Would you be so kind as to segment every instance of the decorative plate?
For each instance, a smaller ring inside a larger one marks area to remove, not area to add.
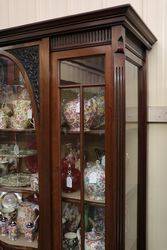
[[[30,179],[31,175],[29,174],[23,173],[20,173],[16,174],[10,174],[0,178],[0,185],[4,186],[15,187],[23,187],[30,186]]]

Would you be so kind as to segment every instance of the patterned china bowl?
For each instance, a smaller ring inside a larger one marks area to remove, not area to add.
[[[12,193],[7,193],[7,195],[6,193],[2,199],[1,204],[3,207],[3,208],[7,209],[11,210],[9,209],[14,209],[16,208],[18,203],[18,199],[16,195]]]
[[[81,99],[77,98],[64,104],[63,111],[64,117],[67,123],[70,127],[70,130],[73,131],[79,131],[80,129],[80,100]],[[85,100],[84,105],[84,128],[86,131],[90,130],[91,127],[96,116],[97,108],[97,106],[95,100],[92,98],[88,100]]]
[[[25,114],[23,115],[12,116],[10,120],[10,127],[16,129],[25,129],[29,127],[30,127],[31,123],[30,121]]]
[[[105,172],[104,167],[98,160],[94,163],[87,163],[87,166],[84,171],[84,181],[85,191],[87,195],[87,197],[91,200],[100,201],[104,201],[105,193]]]

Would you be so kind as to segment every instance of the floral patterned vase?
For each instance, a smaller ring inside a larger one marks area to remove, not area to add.
[[[80,131],[80,99],[79,97],[75,99],[66,103],[63,108],[63,113],[66,121],[69,126],[71,131]],[[92,99],[86,100],[85,99],[84,106],[84,128],[86,131],[90,129],[96,116],[97,109],[97,105],[94,99],[90,98]]]
[[[87,167],[85,168],[84,175],[84,181],[85,191],[87,195],[90,200],[103,201],[105,196],[105,173],[104,166],[99,163],[101,162],[97,160],[95,163],[87,163]]]

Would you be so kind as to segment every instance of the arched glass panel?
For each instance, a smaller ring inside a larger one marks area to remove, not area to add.
[[[30,88],[28,79],[23,74],[15,62],[5,56],[0,56],[0,239],[1,243],[18,246],[25,250],[26,247],[37,248],[38,246],[38,232],[39,210],[38,199],[39,201],[39,186],[37,152],[37,144],[34,108],[32,104],[32,97],[29,90]]]

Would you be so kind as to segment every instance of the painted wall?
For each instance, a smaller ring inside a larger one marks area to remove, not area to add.
[[[57,17],[83,12],[112,6],[130,2],[157,37],[158,41],[151,52],[148,53],[148,64],[149,100],[148,106],[167,106],[167,85],[165,72],[167,69],[167,48],[165,44],[167,37],[167,0],[82,0],[63,0],[59,1],[53,0],[0,0],[0,27],[1,29],[14,26]],[[148,174],[149,178],[148,183],[148,250],[167,250],[167,202],[165,197],[167,169],[166,165],[167,161],[167,155],[166,151],[167,145],[167,124],[149,124],[148,129],[149,133],[148,154]]]

